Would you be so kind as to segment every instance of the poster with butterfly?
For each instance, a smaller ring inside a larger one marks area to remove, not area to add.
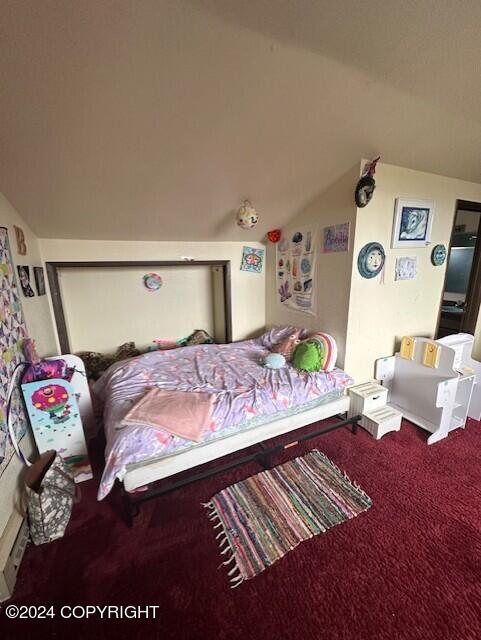
[[[307,226],[284,232],[282,238],[276,245],[277,293],[280,303],[294,310],[312,315],[316,313],[315,301],[316,293],[315,281],[316,277],[317,235],[314,227]]]

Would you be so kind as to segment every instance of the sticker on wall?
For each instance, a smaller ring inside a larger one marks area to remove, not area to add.
[[[18,364],[23,361],[22,345],[27,333],[20,301],[6,229],[0,227],[0,476],[13,455],[13,449],[8,434],[8,429],[6,423],[6,397],[8,384]],[[23,409],[23,404],[18,389],[13,393],[11,408],[11,423],[18,442],[26,432],[27,421]]]
[[[303,227],[285,233],[282,239],[277,245],[277,281],[276,285],[278,298],[282,304],[295,310],[314,315],[315,303],[315,290],[314,281],[316,270],[316,264],[317,240],[316,233],[312,227]]]
[[[361,276],[368,279],[371,279],[375,277],[382,271],[385,261],[385,252],[383,246],[377,242],[372,242],[365,245],[360,251],[358,257],[358,270]]]
[[[35,295],[30,283],[30,271],[29,266],[24,265],[20,265],[17,267],[18,271],[19,279],[22,290],[25,297],[34,297]]]
[[[259,249],[251,247],[244,246],[242,252],[242,256],[240,270],[245,271],[256,273],[261,273],[262,271],[264,256],[264,249]]]
[[[42,267],[33,267],[35,279],[37,294],[39,296],[45,295],[46,291],[45,286],[45,282],[44,271]]]
[[[161,276],[156,273],[151,272],[143,275],[143,282],[145,287],[149,292],[153,292],[159,290],[162,286],[163,282]]]
[[[431,261],[434,266],[440,266],[444,264],[447,255],[447,251],[445,245],[441,244],[436,244],[432,251],[431,257]]]
[[[333,226],[325,227],[323,232],[324,236],[323,251],[325,253],[344,252],[348,251],[349,245],[349,223],[346,223]]]
[[[417,276],[417,257],[399,257],[396,259],[395,270],[395,281],[411,280],[415,280]]]

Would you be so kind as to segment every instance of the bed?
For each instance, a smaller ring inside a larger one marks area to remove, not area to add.
[[[336,368],[330,372],[308,373],[296,370],[290,365],[276,371],[263,367],[264,358],[276,344],[292,332],[293,327],[277,327],[252,340],[220,345],[201,345],[166,351],[155,351],[113,365],[95,384],[94,393],[103,403],[104,426],[106,439],[106,463],[98,493],[99,501],[108,494],[117,478],[121,482],[132,503],[146,498],[146,486],[160,480],[301,427],[347,411],[349,402],[344,390],[354,382],[345,372]],[[210,423],[199,444],[162,431],[137,424],[124,424],[125,417],[134,405],[153,387],[166,390],[191,391],[215,394]]]

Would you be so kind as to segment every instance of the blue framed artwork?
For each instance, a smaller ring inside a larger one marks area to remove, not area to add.
[[[416,200],[410,200],[398,198],[396,201],[391,248],[412,247],[425,247],[430,244],[431,234],[434,212],[434,203],[430,201]]]

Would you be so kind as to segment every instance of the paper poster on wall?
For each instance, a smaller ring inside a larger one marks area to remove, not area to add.
[[[240,270],[245,271],[256,273],[261,273],[262,271],[264,255],[264,249],[259,249],[251,247],[245,246],[243,247],[242,256]]]
[[[0,228],[0,476],[13,454],[13,448],[9,439],[6,421],[6,406],[8,385],[17,365],[23,360],[22,345],[27,333],[15,277],[15,273],[10,251],[7,232],[6,228]],[[15,392],[12,398],[11,415],[11,422],[18,442],[26,432],[27,422],[19,392]]]
[[[284,233],[280,242],[276,245],[277,289],[279,300],[283,305],[295,310],[314,315],[315,311],[315,284],[317,241],[316,233],[313,227],[303,227]]]
[[[417,275],[417,257],[399,257],[396,259],[395,272],[395,281],[410,280],[416,279]]]
[[[323,249],[323,253],[346,252],[349,248],[349,223],[345,223],[337,225],[324,228],[323,236],[324,240]]]

